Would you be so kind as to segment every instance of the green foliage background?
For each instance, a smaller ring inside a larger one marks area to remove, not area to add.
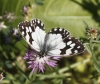
[[[2,29],[2,31],[0,31],[0,37],[1,35],[0,42],[0,66],[0,71],[5,73],[4,74],[5,78],[2,82],[3,84],[7,83],[5,84],[99,84],[100,82],[100,78],[98,75],[98,74],[93,65],[93,63],[91,59],[91,56],[86,50],[83,54],[76,56],[60,59],[62,60],[58,62],[58,68],[57,66],[55,70],[53,68],[51,71],[47,69],[45,73],[44,74],[40,73],[36,74],[35,72],[32,77],[31,79],[29,75],[31,71],[31,70],[26,68],[28,66],[25,61],[21,58],[24,56],[26,50],[24,46],[22,45],[27,45],[27,43],[23,40],[15,44],[13,44],[13,42],[10,44],[5,44],[4,40],[3,39],[3,35],[6,35],[12,26],[12,28],[17,28],[19,22],[24,21],[21,10],[23,6],[23,5],[27,5],[29,2],[28,0],[0,0],[0,16],[4,14],[5,11],[12,12],[14,12],[16,17],[16,19],[12,22],[11,23],[5,22],[8,28],[6,29]],[[32,10],[33,17],[30,19],[37,18],[38,18],[42,20],[43,21],[47,32],[52,28],[57,27],[63,27],[70,31],[71,35],[78,38],[82,38],[81,40],[85,43],[87,42],[87,38],[85,34],[86,33],[85,28],[85,26],[83,22],[84,20],[89,26],[90,27],[98,27],[98,31],[99,29],[100,15],[100,0],[30,0],[30,2],[30,3],[35,5],[36,6],[34,10]],[[97,53],[96,50],[98,50],[98,46],[97,44],[95,52]],[[89,52],[89,50],[86,46],[86,48]],[[28,80],[28,76],[30,80]],[[82,63],[80,62],[83,61]]]

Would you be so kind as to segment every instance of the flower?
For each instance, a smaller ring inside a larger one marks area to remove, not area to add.
[[[19,30],[15,28],[11,30],[9,34],[11,35],[14,34],[12,35],[16,35],[20,32],[17,31]]]
[[[86,31],[86,33],[89,39],[93,39],[93,40],[97,38],[98,34],[98,30],[96,28],[92,27],[93,28],[88,28]]]
[[[2,81],[5,77],[4,78],[3,73],[1,73],[0,76],[0,81]]]
[[[5,40],[6,43],[10,43],[11,41],[10,37],[8,36],[4,36]]]
[[[5,37],[4,35],[5,41],[6,43],[10,43],[12,39],[16,40],[16,42],[15,43],[21,40],[22,37],[21,36],[18,31],[18,29],[14,28],[15,29],[11,29],[9,33],[8,31],[8,33]]]
[[[7,28],[6,24],[5,26],[4,23],[5,22],[0,22],[0,30],[2,30],[2,28]]]
[[[36,51],[32,49],[29,47],[28,46],[28,50],[25,55],[23,59],[28,61],[27,64],[28,62],[29,66],[28,68],[32,68],[32,72],[35,72],[38,68],[39,73],[41,70],[43,74],[44,72],[46,64],[49,68],[49,66],[54,67],[58,65],[56,64],[58,59],[59,61],[61,57],[57,56],[47,56],[39,57],[39,56]]]
[[[3,17],[2,15],[2,19],[4,19],[8,21],[9,22],[11,22],[15,20],[15,16],[13,12],[9,12],[5,11]]]
[[[14,34],[15,39],[18,41],[22,40],[21,39],[21,36],[18,31],[18,29],[14,28],[14,30],[13,28],[11,32],[13,36]]]
[[[24,5],[21,11],[25,14],[29,13],[28,12],[28,6],[26,5]]]
[[[32,12],[32,9],[30,3],[28,5],[24,5],[21,11],[22,11],[23,15],[25,20],[28,20],[32,15],[31,16]]]
[[[23,6],[21,10],[22,14],[24,18],[24,20],[29,20],[34,17],[33,11],[34,11],[35,8],[36,10],[36,5],[35,4],[31,4],[29,0],[29,3],[28,4]]]

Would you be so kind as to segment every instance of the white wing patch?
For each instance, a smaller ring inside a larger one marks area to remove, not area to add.
[[[32,38],[35,40],[32,42],[32,46],[33,48],[36,47],[35,50],[36,48],[40,50],[37,51],[40,51],[44,44],[44,40],[46,33],[43,31],[38,27],[36,27],[35,32],[32,32]]]
[[[60,55],[61,51],[59,50],[63,48],[67,45],[63,42],[61,34],[53,34],[49,33],[51,34],[47,34],[46,41],[46,48],[48,51],[48,55]],[[55,30],[56,30],[56,29],[55,28]]]

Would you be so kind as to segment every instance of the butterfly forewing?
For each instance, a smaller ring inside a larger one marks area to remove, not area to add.
[[[69,37],[70,35],[70,33],[66,30],[63,28],[58,28],[60,27],[56,28],[52,28],[48,33],[49,34],[57,34],[55,35],[59,34],[63,37],[61,38]]]
[[[26,21],[19,23],[18,27],[22,35],[29,45],[37,51],[40,51],[41,47],[43,47],[45,35],[46,34],[44,30],[44,26],[43,22],[40,21],[42,20],[36,19],[35,19],[31,21]]]
[[[46,44],[45,42],[46,46],[46,50],[48,51],[48,54],[56,55],[60,55],[60,49],[64,48],[65,46],[65,42],[64,44],[63,40],[65,37],[69,37],[70,35],[70,33],[66,30],[63,28],[52,28],[47,34],[45,40]]]
[[[47,39],[46,46],[48,51],[48,55],[58,56],[61,55],[59,56],[63,55],[65,56],[74,55],[80,53],[83,51],[84,51],[84,47],[82,43],[77,39],[73,37],[71,37],[69,32],[66,30],[62,28],[55,28],[51,29],[51,31],[47,34],[46,41]]]
[[[62,39],[66,37],[70,37],[69,36],[70,33],[66,30],[65,30],[62,28],[55,28],[51,29],[51,31],[47,33],[47,34],[45,38],[45,47],[47,51],[48,51],[58,48],[56,47],[62,45],[63,47]]]

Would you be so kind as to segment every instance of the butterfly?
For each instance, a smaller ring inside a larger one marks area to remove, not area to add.
[[[18,27],[21,34],[26,41],[32,49],[36,51],[38,54],[38,55],[40,58],[46,56],[69,56],[78,54],[83,52],[85,49],[84,44],[83,46],[82,42],[80,42],[77,38],[73,37],[70,36],[70,32],[63,28],[57,27],[58,28],[53,28],[47,33],[45,32],[45,28],[43,22],[39,19],[34,19],[30,21],[26,21],[19,23]]]

